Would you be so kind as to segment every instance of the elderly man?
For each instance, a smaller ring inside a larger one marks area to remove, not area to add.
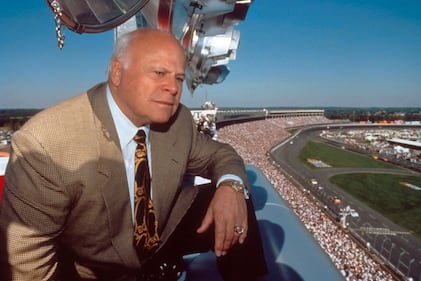
[[[254,280],[266,270],[256,222],[247,190],[248,181],[242,160],[230,146],[216,142],[197,132],[190,113],[179,101],[185,76],[185,58],[183,48],[171,34],[153,29],[140,29],[119,37],[110,63],[108,82],[99,84],[86,92],[47,109],[32,118],[13,137],[11,158],[6,173],[3,200],[0,209],[0,280],[176,280],[182,268],[182,255],[212,249],[217,257],[219,271],[225,280]],[[198,175],[211,179],[214,185],[200,188],[181,184],[186,175]]]

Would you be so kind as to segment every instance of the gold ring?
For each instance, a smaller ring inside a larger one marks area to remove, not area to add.
[[[244,233],[245,230],[244,227],[240,226],[235,226],[234,228],[234,232],[239,235],[242,235],[240,234]]]

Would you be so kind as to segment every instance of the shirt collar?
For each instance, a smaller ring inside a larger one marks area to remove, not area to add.
[[[121,149],[122,149],[130,143],[135,135],[139,129],[143,129],[145,131],[146,137],[148,140],[150,126],[148,125],[140,127],[136,127],[119,108],[112,96],[108,86],[106,92],[107,96],[107,100],[109,105],[112,117],[114,121],[117,132],[119,138]]]

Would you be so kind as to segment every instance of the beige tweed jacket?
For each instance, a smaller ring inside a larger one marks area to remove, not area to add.
[[[86,280],[90,279],[111,280],[134,280],[133,272],[141,267],[132,244],[132,219],[126,175],[117,134],[106,99],[106,83],[95,86],[87,92],[60,103],[37,114],[13,135],[12,152],[6,174],[2,202],[0,206],[0,280]],[[150,136],[152,160],[154,204],[157,213],[163,245],[194,199],[198,189],[193,187],[180,187],[185,174],[201,175],[215,180],[225,173],[235,174],[247,181],[242,160],[230,146],[214,141],[197,132],[189,110],[181,105],[176,115],[168,124],[157,126],[152,125]]]

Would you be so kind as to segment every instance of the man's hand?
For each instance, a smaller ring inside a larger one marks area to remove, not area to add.
[[[244,194],[236,191],[231,187],[226,185],[221,184],[217,189],[212,200],[211,201],[201,225],[197,230],[198,233],[204,233],[214,222],[215,228],[215,242],[214,249],[216,256],[225,255],[230,248],[237,242],[241,244],[246,240],[248,226],[247,217],[247,208]],[[235,226],[243,227],[245,231],[241,234],[239,234],[234,231]]]

